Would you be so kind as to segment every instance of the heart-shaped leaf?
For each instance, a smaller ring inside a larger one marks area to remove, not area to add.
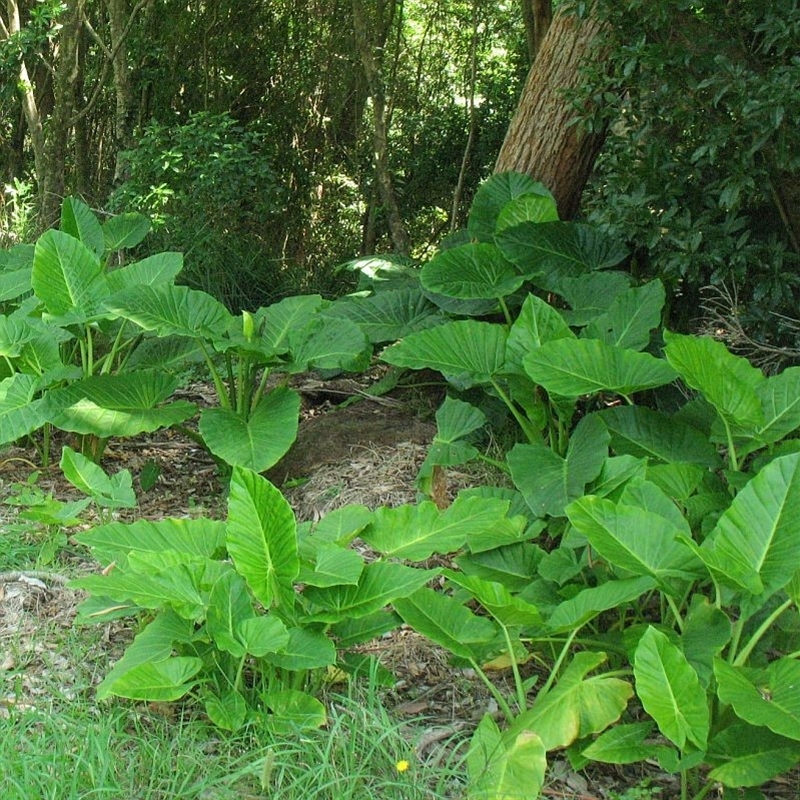
[[[232,410],[223,408],[209,408],[202,411],[198,428],[209,450],[227,463],[262,472],[274,465],[285,455],[297,437],[300,398],[296,392],[286,387],[276,387],[264,397],[248,419]]]

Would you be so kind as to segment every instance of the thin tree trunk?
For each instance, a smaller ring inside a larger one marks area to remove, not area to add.
[[[19,80],[19,90],[22,96],[22,107],[31,140],[34,157],[34,167],[37,177],[42,174],[44,168],[45,152],[45,140],[42,120],[34,92],[33,85],[24,58],[20,63]],[[8,27],[0,19],[0,30],[5,40],[20,33],[21,26],[19,6],[16,0],[8,0],[7,6],[8,16]]]
[[[526,81],[515,115],[507,133],[495,166],[495,172],[512,171],[523,172],[542,182],[554,193],[562,220],[574,218],[579,208],[580,197],[605,138],[605,131],[585,132],[574,124],[575,112],[565,94],[579,85],[581,65],[598,56],[596,47],[603,25],[592,17],[580,19],[572,13],[560,12],[555,15]]]
[[[123,180],[122,172],[124,161],[120,156],[122,152],[131,148],[133,140],[133,100],[128,61],[128,55],[125,39],[127,34],[128,6],[126,0],[106,0],[108,10],[111,45],[111,54],[116,104],[115,111],[115,144],[116,154],[113,184],[117,185]]]
[[[467,172],[475,139],[477,126],[477,118],[475,100],[475,93],[477,73],[477,57],[479,30],[479,0],[473,0],[473,20],[470,47],[469,83],[468,94],[468,139],[462,157],[458,178],[452,201],[450,220],[450,231],[454,232],[458,226],[459,211]]]
[[[388,117],[385,90],[382,72],[382,59],[381,55],[388,30],[379,30],[371,33],[368,16],[362,0],[352,0],[352,5],[356,44],[372,101],[374,172],[380,198],[386,212],[393,246],[400,253],[408,253],[410,249],[410,240],[396,198],[388,157]],[[382,6],[379,2],[379,12]]]

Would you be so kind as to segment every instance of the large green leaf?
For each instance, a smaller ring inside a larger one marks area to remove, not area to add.
[[[773,460],[753,478],[735,498],[697,552],[702,559],[725,583],[759,596],[763,600],[786,585],[792,577],[800,560],[800,454],[794,454]]]
[[[107,475],[102,468],[81,454],[66,446],[62,450],[62,455],[59,465],[65,477],[70,483],[92,499],[101,507],[113,508],[136,507],[136,498],[133,490],[130,470],[123,470],[112,476]]]
[[[731,705],[739,717],[754,726],[765,726],[775,733],[800,742],[800,662],[792,658],[783,658],[771,664],[756,676],[741,668],[732,666],[718,657],[714,663],[714,672],[717,682],[717,692],[721,701]]]
[[[630,273],[617,271],[603,271],[583,274],[576,278],[566,278],[560,281],[557,291],[570,305],[570,309],[560,311],[566,322],[573,326],[584,326],[609,310],[617,296],[627,291],[631,285]]]
[[[524,372],[522,365],[524,357],[530,351],[541,346],[547,342],[563,338],[574,339],[575,336],[560,314],[549,304],[535,295],[529,294],[525,300],[509,332],[506,348],[507,369],[511,366],[515,371]]]
[[[224,730],[237,731],[243,726],[247,719],[248,711],[247,704],[240,692],[232,688],[228,688],[221,695],[207,694],[203,696],[205,713],[213,724]]]
[[[144,285],[170,284],[183,268],[183,254],[176,252],[161,252],[107,273],[107,279],[110,290],[114,293]]]
[[[382,507],[375,511],[371,522],[360,535],[362,539],[383,555],[413,561],[421,561],[436,553],[441,554],[452,553],[462,548],[467,542],[484,537],[496,537],[496,546],[507,543],[509,538],[518,539],[527,522],[521,517],[507,519],[509,504],[507,500],[472,497],[459,497],[444,511],[439,510],[433,502],[425,501],[418,505],[406,505],[394,508]]]
[[[68,197],[63,200],[61,211],[61,231],[80,241],[84,246],[99,258],[103,254],[105,247],[104,237],[102,228],[97,218],[90,208],[81,200],[75,197]]]
[[[676,373],[669,364],[646,353],[641,353],[610,346],[598,340],[577,340],[561,338],[544,344],[526,355],[523,361],[526,372],[534,382],[544,387],[549,393],[566,397],[573,397],[601,392],[614,392],[625,396],[669,383],[675,379]]]
[[[262,615],[252,616],[240,621],[236,627],[235,635],[238,641],[242,643],[247,653],[256,657],[260,658],[273,653],[284,652],[290,641],[290,634],[281,620],[276,615]]]
[[[603,340],[606,344],[634,350],[643,350],[650,342],[650,332],[660,324],[665,298],[664,287],[660,280],[654,280],[642,286],[617,295],[607,311],[594,319],[584,330],[582,335],[586,338]]]
[[[501,583],[485,580],[476,576],[469,576],[455,570],[445,570],[444,573],[451,582],[467,590],[480,605],[495,619],[502,625],[507,627],[522,626],[537,626],[541,624],[542,618],[541,614],[536,606],[514,595]]]
[[[745,359],[734,355],[728,351],[724,344],[708,337],[687,336],[665,332],[664,336],[666,343],[665,354],[667,359],[688,386],[700,392],[703,396],[729,424],[756,429],[765,424],[764,415],[757,390],[765,381],[763,374]]]
[[[209,595],[206,622],[207,630],[217,648],[230,653],[237,658],[242,658],[248,651],[237,635],[237,630],[244,621],[254,617],[255,613],[245,580],[233,570],[229,569],[222,573],[213,584]]]
[[[31,282],[34,292],[49,313],[55,316],[69,316],[72,321],[81,322],[100,314],[104,299],[110,294],[104,272],[98,258],[78,240],[61,231],[49,230],[40,237],[36,244]]]
[[[611,434],[611,447],[616,453],[643,456],[655,461],[669,463],[690,463],[712,468],[720,467],[720,458],[716,448],[702,432],[663,413],[641,406],[628,406],[613,407],[599,413]]]
[[[175,390],[178,381],[172,376],[159,370],[141,370],[134,374],[104,375],[93,376],[47,394],[44,408],[49,421],[61,429],[83,434],[92,434],[105,438],[114,436],[127,437],[180,423],[193,415],[196,409],[194,404],[184,401],[178,401],[162,406],[157,406]]]
[[[298,577],[298,582],[308,586],[314,586],[323,587],[344,584],[357,585],[364,566],[364,560],[358,552],[323,540],[319,541],[314,537],[306,537],[301,544],[301,557],[312,562],[309,564],[303,563]]]
[[[35,338],[40,329],[34,322],[23,317],[8,316],[0,315],[0,357],[11,359],[18,357],[23,351],[26,344]]]
[[[20,269],[0,271],[0,302],[4,303],[12,300],[16,300],[31,291],[32,267],[28,267]]]
[[[584,589],[574,596],[560,603],[547,620],[547,627],[556,632],[566,632],[575,630],[581,627],[604,611],[621,607],[639,598],[656,587],[657,583],[651,576],[609,581],[598,586]]]
[[[433,465],[452,466],[466,463],[478,454],[477,448],[463,439],[486,425],[486,417],[481,410],[470,404],[448,396],[436,413],[437,431],[420,472],[420,477],[427,477]]]
[[[467,757],[469,783],[466,800],[531,800],[538,797],[545,781],[546,767],[546,750],[542,741],[535,733],[526,730],[517,733],[501,732],[491,716],[486,714],[473,735]]]
[[[618,505],[609,500],[590,495],[576,500],[566,508],[566,512],[573,526],[588,539],[593,548],[611,565],[641,576],[650,576],[661,582],[673,577],[691,578],[700,567],[699,561],[685,544],[679,541],[679,537],[688,535],[688,526],[677,527],[675,522],[666,518],[659,513],[628,505]]]
[[[126,212],[110,218],[102,225],[102,233],[104,241],[104,248],[107,253],[134,247],[142,242],[152,228],[149,218],[139,212]]]
[[[203,668],[203,660],[195,657],[176,657],[158,662],[145,662],[129,670],[117,679],[113,685],[113,694],[130,699],[157,702],[170,702],[181,698],[195,686],[197,681],[190,680]]]
[[[503,326],[471,320],[463,320],[448,323],[429,330],[413,333],[383,352],[382,359],[391,364],[416,369],[434,369],[463,386],[489,382],[501,369],[505,359],[506,332]]]
[[[193,338],[215,339],[224,336],[234,319],[224,306],[209,294],[183,286],[160,283],[155,285],[141,285],[129,288],[115,294],[107,300],[106,306],[110,311],[134,322],[144,329],[156,332],[158,336],[176,335]]]
[[[198,564],[171,564],[160,571],[134,573],[120,569],[116,569],[105,575],[91,575],[75,580],[71,585],[91,592],[101,597],[106,597],[121,603],[131,602],[142,608],[153,609],[171,607],[183,618],[199,621],[205,614],[205,599],[199,587],[203,566]]]
[[[516,543],[478,553],[472,553],[460,557],[455,561],[466,575],[475,575],[484,579],[499,582],[513,591],[520,591],[531,584],[537,576],[537,568],[545,552],[535,545],[527,542]]]
[[[577,739],[599,733],[618,719],[626,708],[628,701],[633,695],[633,689],[626,681],[602,674],[587,677],[589,673],[605,661],[605,653],[587,652],[577,652],[556,685],[549,691],[538,695],[531,709],[519,715],[509,729],[515,732],[526,730],[535,731],[542,740],[547,750],[568,746]]]
[[[707,598],[698,593],[692,597],[690,610],[686,617],[680,639],[680,645],[689,662],[697,673],[703,686],[708,687],[712,678],[714,658],[728,645],[732,636],[732,624],[727,615]]]
[[[121,676],[138,666],[149,663],[159,663],[167,660],[173,652],[176,643],[190,641],[194,633],[194,625],[191,621],[182,618],[169,609],[161,612],[136,636],[123,655],[114,665],[96,689],[97,700],[103,700],[115,693],[114,685]]]
[[[415,285],[394,290],[382,291],[365,298],[348,298],[335,303],[324,311],[324,316],[346,317],[356,323],[366,334],[369,340],[373,344],[398,340],[414,332],[434,327],[447,321],[440,309],[428,300]]]
[[[733,430],[734,435],[753,436],[756,440],[747,450],[755,449],[762,445],[777,442],[795,431],[800,425],[800,367],[789,367],[779,374],[771,376],[756,386],[756,392],[761,404],[763,420],[755,430],[747,429],[741,430],[736,426]]]
[[[624,764],[634,763],[657,757],[660,751],[665,749],[663,745],[649,743],[654,725],[650,721],[618,725],[604,732],[581,753],[584,757],[605,763]]]
[[[261,472],[276,464],[296,440],[300,407],[300,398],[297,392],[286,387],[276,387],[264,397],[247,420],[231,409],[217,408],[205,409],[200,416],[199,430],[209,450],[227,463]]]
[[[549,195],[539,194],[525,194],[517,197],[508,202],[503,207],[497,219],[496,226],[497,232],[524,222],[532,222],[536,223],[557,221],[559,217],[556,203],[553,197]]]
[[[219,555],[225,543],[225,526],[223,522],[207,519],[176,519],[166,518],[155,522],[143,519],[129,524],[118,522],[97,526],[75,536],[82,544],[92,549],[92,556],[104,566],[116,562],[121,568],[126,566],[128,553],[146,553],[159,554],[169,549],[200,558],[209,558]]]
[[[581,420],[573,433],[564,459],[543,444],[516,444],[507,457],[513,480],[523,495],[528,505],[537,516],[562,516],[568,503],[582,494],[587,483],[598,476],[608,452],[609,434],[597,415],[589,415]]]
[[[395,609],[405,622],[419,633],[455,655],[467,659],[476,658],[476,652],[496,638],[498,631],[497,626],[489,619],[475,615],[461,603],[451,597],[427,588],[421,588],[409,596],[395,601],[394,605]]]
[[[372,351],[366,336],[359,326],[349,319],[318,316],[303,328],[291,330],[288,335],[288,341],[291,364],[286,368],[293,372],[302,372],[311,369],[341,369],[355,371],[365,368],[368,364]]]
[[[39,379],[33,375],[17,373],[0,381],[0,445],[13,442],[42,426],[48,419],[41,399],[35,399],[39,384]]]
[[[697,674],[679,648],[670,642],[667,636],[651,626],[641,638],[634,657],[634,672],[637,694],[645,709],[656,722],[661,732],[683,751],[688,740],[701,750],[705,749],[710,727],[709,709],[705,692],[701,686]]]
[[[478,241],[491,242],[497,229],[498,219],[502,211],[508,203],[519,197],[526,195],[533,195],[552,198],[552,195],[542,183],[535,181],[526,174],[515,172],[495,173],[479,187],[471,206],[468,223],[468,231],[470,236]]]
[[[305,329],[306,326],[325,305],[321,295],[299,295],[289,297],[268,307],[259,309],[255,316],[256,323],[261,329],[261,345],[266,352],[273,352],[278,354],[287,352],[289,348],[289,336],[292,331]]]
[[[556,222],[535,223],[524,222],[514,227],[505,229],[496,235],[495,241],[507,259],[513,263],[525,277],[546,291],[558,291],[560,283],[564,278],[575,278],[587,272],[615,266],[627,256],[627,249],[619,242],[596,228],[578,223]]]
[[[436,571],[418,569],[395,563],[376,562],[365,566],[360,580],[357,586],[343,585],[325,588],[309,587],[304,592],[304,597],[314,606],[312,619],[316,621],[334,623],[350,618],[356,618],[369,615],[396,601],[413,593],[436,575]]]
[[[756,727],[744,724],[735,724],[725,729],[710,741],[706,759],[713,767],[708,776],[710,780],[717,781],[728,787],[760,786],[795,766],[800,760],[800,745],[797,741],[774,734],[762,727]]]
[[[326,726],[327,716],[326,708],[320,700],[306,692],[295,689],[281,689],[267,693],[265,699],[266,703],[272,713],[267,718],[267,724],[273,733],[283,737],[296,735],[303,730],[314,730]]]
[[[256,598],[267,608],[294,602],[294,582],[299,570],[295,517],[292,510],[278,489],[254,472],[240,467],[233,467],[228,503],[227,542],[228,551],[238,571],[246,580]]]
[[[332,641],[323,632],[291,627],[288,631],[287,643],[277,652],[265,653],[264,657],[267,662],[279,667],[295,671],[320,668],[336,663],[336,649]]]
[[[487,299],[503,297],[513,293],[522,285],[524,278],[493,244],[485,243],[471,243],[441,251],[423,266],[420,275],[422,286],[429,291],[448,296],[463,299]]]

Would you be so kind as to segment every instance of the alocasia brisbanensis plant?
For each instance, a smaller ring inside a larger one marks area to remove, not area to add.
[[[142,333],[124,322],[108,308],[107,301],[116,292],[132,285],[170,283],[182,267],[182,257],[176,253],[162,253],[126,266],[113,268],[112,259],[121,249],[135,246],[149,231],[149,222],[139,214],[123,214],[101,224],[87,206],[75,198],[66,198],[62,210],[61,229],[44,232],[34,247],[19,246],[17,255],[8,254],[6,268],[0,271],[0,293],[8,313],[0,318],[0,352],[6,373],[0,384],[0,443],[11,442],[43,427],[45,434],[42,451],[45,462],[49,458],[48,432],[51,425],[81,435],[84,454],[98,459],[109,437],[125,437],[179,423],[195,413],[195,406],[182,400],[166,404],[178,382],[159,368],[138,368],[133,376],[131,368]]]

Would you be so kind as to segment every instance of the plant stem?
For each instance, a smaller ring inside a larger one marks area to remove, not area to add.
[[[506,474],[510,474],[510,469],[507,463],[497,460],[480,453],[478,453],[476,458],[500,470]]]
[[[266,383],[272,371],[267,367],[263,367],[262,374],[258,386],[251,399],[250,414],[254,412],[263,396],[266,388]]]
[[[770,614],[758,628],[735,658],[733,662],[733,666],[742,666],[748,659],[752,651],[766,632],[781,615],[793,605],[794,600],[789,598]]]
[[[739,470],[735,446],[733,440],[732,432],[729,424],[723,417],[722,420],[725,428],[728,447],[729,460],[731,468],[737,473]]]
[[[497,688],[489,679],[474,659],[470,659],[469,663],[495,700],[509,723],[513,722],[514,716],[510,707]]]
[[[221,377],[212,360],[204,342],[198,341],[204,358],[215,386],[219,402],[221,407],[231,409],[231,404],[226,389]]]
[[[506,322],[507,326],[510,328],[513,323],[508,307],[503,297],[499,297],[498,301],[504,315]]]
[[[739,643],[742,633],[744,622],[743,618],[738,618],[732,627],[732,633],[731,642],[728,659],[728,663],[734,665],[737,654]]]
[[[568,635],[560,654],[556,660],[544,685],[539,693],[545,693],[550,690],[563,662],[568,654],[574,640],[578,632],[578,628]]]
[[[515,684],[519,714],[527,710],[526,692],[525,692],[516,657],[513,650],[513,645],[507,627],[501,624],[507,647]]]
[[[676,605],[673,599],[669,594],[665,593],[664,595],[679,631],[682,633],[684,629],[684,622]]]
[[[532,426],[529,420],[522,416],[513,402],[494,379],[490,379],[490,383],[516,420],[528,439],[530,443],[535,444],[541,442],[541,437]]]

